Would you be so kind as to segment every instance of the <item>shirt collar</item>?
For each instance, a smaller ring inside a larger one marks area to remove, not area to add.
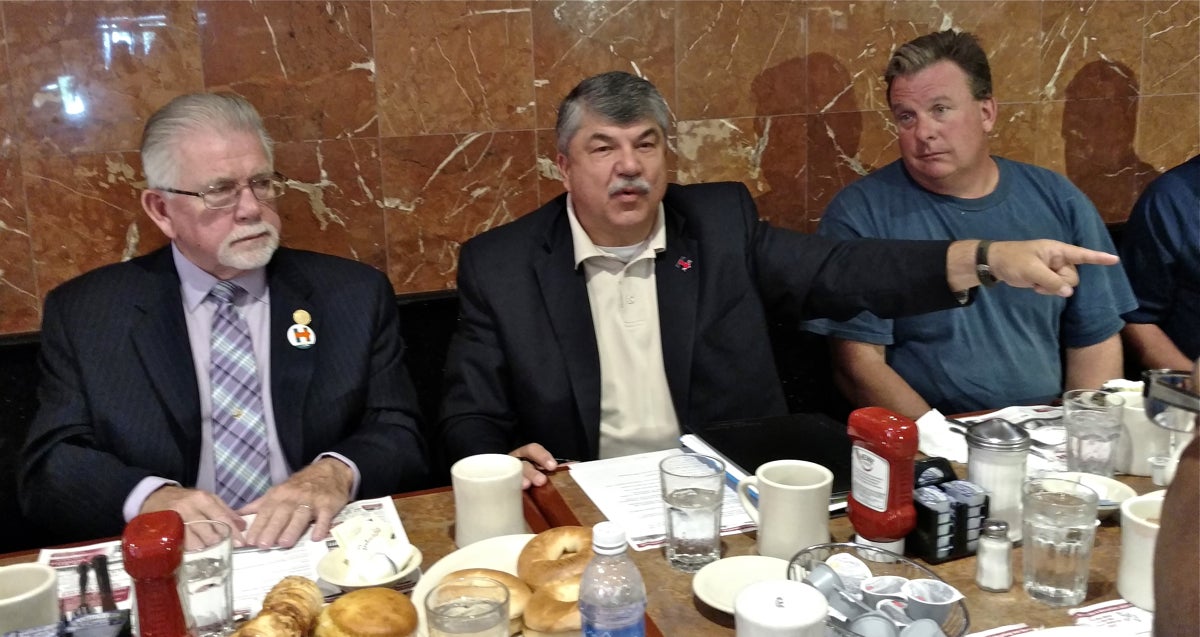
[[[206,298],[218,279],[191,262],[172,241],[171,247],[174,262],[181,284],[181,291],[185,309],[189,312],[194,311]],[[267,289],[265,268],[257,268],[231,279],[245,290],[254,301],[265,302]]]
[[[571,231],[576,269],[587,259],[596,257],[611,258],[617,258],[612,254],[595,245],[578,220],[570,195],[568,193],[566,207]],[[629,262],[651,257],[655,254],[664,250],[666,246],[665,223],[665,213],[663,203],[659,202],[655,224],[647,240],[643,241],[644,250],[632,258]]]

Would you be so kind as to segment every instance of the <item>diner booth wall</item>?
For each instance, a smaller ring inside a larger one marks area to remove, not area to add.
[[[553,132],[556,104],[582,77],[614,68],[644,75],[661,89],[672,109],[668,178],[683,183],[732,179],[747,185],[764,217],[784,227],[813,232],[828,201],[843,185],[899,156],[881,74],[890,53],[898,44],[935,29],[956,27],[978,33],[991,60],[1000,117],[992,137],[992,152],[1061,171],[1093,199],[1107,222],[1120,223],[1146,182],[1200,151],[1200,0],[1027,0],[916,2],[598,0],[594,2],[542,1],[135,1],[41,0],[0,2],[0,318],[2,391],[17,395],[24,408],[0,402],[0,509],[13,499],[11,468],[35,382],[33,361],[42,302],[50,289],[82,272],[159,248],[166,242],[137,204],[143,181],[137,147],[145,119],[174,96],[189,91],[232,91],[258,107],[276,144],[276,167],[288,177],[289,191],[279,202],[285,245],[355,258],[387,273],[401,298],[451,304],[459,246],[469,237],[511,220],[562,192]],[[424,404],[436,399],[430,385],[422,393]],[[435,332],[448,334],[450,324],[437,322]],[[424,347],[424,331],[409,347]],[[794,365],[795,349],[780,364]]]

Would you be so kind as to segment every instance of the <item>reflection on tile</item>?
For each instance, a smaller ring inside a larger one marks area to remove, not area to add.
[[[384,140],[382,149],[383,183],[389,258],[388,272],[398,292],[438,289],[453,286],[460,244],[469,238],[533,210],[538,205],[534,137],[531,131],[391,138]]]
[[[137,147],[146,116],[178,94],[202,88],[194,3],[165,1],[148,2],[4,2],[5,37],[12,73],[12,95],[25,141],[41,143],[40,152],[62,153],[125,150]]]
[[[532,127],[534,74],[531,66],[530,5],[529,1],[413,2],[403,0],[373,3],[375,30],[381,134],[393,136],[485,130],[507,130]]]
[[[137,154],[113,152],[23,160],[26,197],[29,202],[29,225],[34,248],[37,284],[43,295],[54,287],[77,275],[106,264],[124,260],[146,253],[167,243],[165,238],[140,208],[141,166]]]
[[[206,86],[210,90],[230,91],[246,97],[260,112],[270,134],[278,141],[292,141],[367,136],[376,135],[375,98],[375,61],[373,57],[370,4],[359,2],[264,2],[218,0],[200,2],[198,8],[202,16],[202,52]]]
[[[32,266],[32,248],[26,214],[26,208],[21,186],[19,161],[8,159],[0,160],[0,334],[34,331],[38,328],[40,320],[40,302]]]
[[[1048,0],[1042,3],[1042,21],[1045,38],[1042,44],[1040,73],[1043,99],[1062,99],[1069,83],[1089,63],[1100,60],[1123,64],[1134,69],[1141,58],[1141,20],[1143,13],[1142,3],[1129,1],[1094,2],[1086,0]],[[1086,84],[1077,87],[1075,98],[1106,97],[1105,88],[1097,87],[1094,93]]]
[[[1144,6],[1145,15],[1141,34],[1143,45],[1142,68],[1142,95],[1160,95],[1194,93],[1200,90],[1200,3],[1193,1],[1183,2],[1171,0],[1146,2]]]

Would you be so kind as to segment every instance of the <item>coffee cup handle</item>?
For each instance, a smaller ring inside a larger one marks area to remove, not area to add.
[[[750,486],[757,486],[758,481],[756,476],[749,476],[738,482],[736,489],[739,499],[748,516],[752,519],[756,525],[759,521],[759,514],[756,500],[751,497],[748,490]]]

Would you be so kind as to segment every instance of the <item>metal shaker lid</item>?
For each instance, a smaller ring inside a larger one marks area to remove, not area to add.
[[[970,426],[967,430],[965,437],[969,447],[986,450],[1005,451],[1027,451],[1031,445],[1031,439],[1029,434],[1025,429],[1006,420],[996,418],[979,422]]]
[[[989,518],[984,521],[982,527],[982,534],[987,537],[1007,539],[1008,527],[1008,523],[1004,520],[993,518]]]

